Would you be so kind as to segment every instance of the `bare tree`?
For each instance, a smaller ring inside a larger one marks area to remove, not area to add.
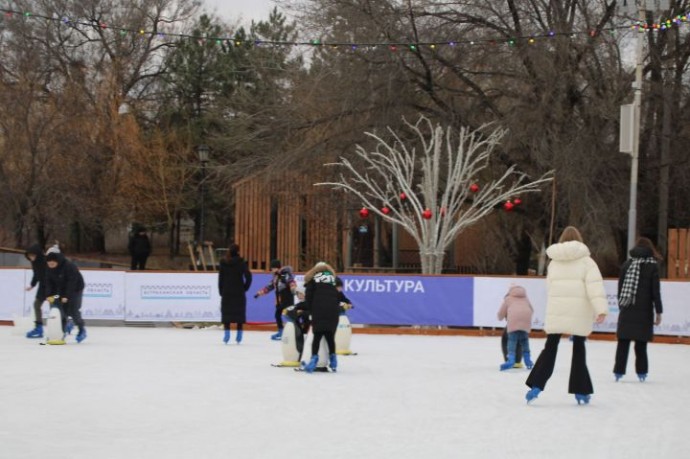
[[[499,128],[490,129],[487,124],[474,131],[463,126],[456,135],[451,128],[433,124],[428,118],[421,116],[414,125],[406,121],[421,148],[421,154],[417,155],[416,143],[406,141],[391,129],[392,143],[373,133],[365,133],[376,142],[377,148],[371,152],[358,144],[355,156],[362,162],[354,163],[342,156],[339,162],[326,164],[344,169],[337,181],[316,183],[317,186],[329,186],[352,193],[360,199],[363,205],[385,220],[397,224],[412,236],[418,245],[423,274],[441,273],[445,250],[462,231],[488,215],[497,207],[524,193],[539,192],[541,185],[551,180],[550,172],[531,182],[525,174],[518,172],[515,165],[511,165],[497,178],[489,179],[480,185],[471,186],[489,167],[491,156],[507,131]]]

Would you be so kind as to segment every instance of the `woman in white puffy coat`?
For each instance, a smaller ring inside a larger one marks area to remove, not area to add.
[[[559,343],[562,334],[573,335],[573,350],[569,386],[569,393],[574,394],[578,403],[588,403],[593,392],[593,387],[586,363],[585,338],[591,333],[593,322],[602,323],[608,310],[602,276],[579,232],[575,227],[569,226],[563,232],[558,242],[547,249],[547,254],[551,260],[547,275],[547,302],[544,328],[547,334],[546,344],[535,364],[526,382],[530,389],[526,396],[528,402],[534,400],[544,388],[553,372]]]

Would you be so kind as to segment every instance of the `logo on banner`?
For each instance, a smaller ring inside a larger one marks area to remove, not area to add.
[[[109,298],[113,297],[113,283],[86,283],[83,296],[86,297]]]
[[[141,299],[153,300],[164,299],[195,300],[206,300],[211,298],[211,291],[212,287],[209,285],[143,285],[140,287]]]

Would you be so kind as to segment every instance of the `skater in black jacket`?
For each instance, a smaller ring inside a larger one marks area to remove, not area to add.
[[[33,275],[30,284],[25,290],[29,291],[36,287],[37,289],[33,307],[35,316],[35,328],[26,334],[26,338],[43,338],[42,305],[46,298],[45,289],[45,279],[47,267],[46,263],[46,259],[41,247],[39,244],[34,244],[25,251],[25,256],[31,263]]]
[[[53,304],[61,308],[62,326],[63,332],[66,331],[67,316],[71,316],[78,328],[78,333],[76,339],[80,344],[87,336],[83,318],[80,311],[85,284],[81,273],[76,265],[67,259],[60,253],[49,253],[46,257],[47,266],[46,279],[46,301],[56,297],[58,298]]]
[[[642,382],[646,380],[648,372],[648,366],[647,343],[653,340],[654,331],[653,327],[661,323],[663,309],[661,297],[658,263],[662,259],[651,240],[641,236],[636,242],[635,247],[629,251],[631,258],[626,261],[621,270],[618,286],[619,315],[618,319],[617,334],[618,341],[613,372],[616,380],[620,380],[625,374],[631,341],[635,341],[635,367],[638,379]]]
[[[283,331],[282,315],[285,308],[294,305],[294,297],[297,287],[291,266],[282,266],[280,260],[275,259],[270,262],[270,266],[273,276],[270,283],[258,291],[254,296],[255,299],[272,291],[275,291],[275,312],[274,316],[278,330],[271,337],[272,340],[281,340]]]
[[[239,254],[239,246],[236,244],[232,244],[223,260],[221,260],[219,268],[218,283],[219,291],[221,298],[221,318],[224,328],[224,335],[223,342],[227,344],[230,340],[230,324],[233,322],[237,324],[236,343],[241,343],[243,336],[243,325],[246,321],[246,292],[251,287],[252,279],[252,274],[249,269],[246,262]]]
[[[318,355],[321,339],[324,338],[328,347],[329,365],[333,371],[337,369],[337,362],[335,340],[335,334],[337,329],[340,311],[340,296],[336,286],[336,272],[328,263],[319,262],[304,275],[305,289],[305,308],[311,315],[313,332],[312,355],[310,360],[304,369],[308,372],[313,372],[318,362]]]

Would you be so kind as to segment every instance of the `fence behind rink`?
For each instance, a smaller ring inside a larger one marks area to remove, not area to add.
[[[501,277],[438,275],[387,275],[343,274],[345,293],[356,307],[348,313],[352,324],[404,326],[481,327],[501,327],[505,324],[496,319],[496,313],[511,283],[517,283],[525,287],[535,311],[532,328],[539,330],[543,327],[546,293],[545,279],[538,277]],[[136,272],[109,270],[83,269],[86,285],[81,313],[85,319],[102,319],[135,322],[220,322],[220,302],[217,272]],[[656,329],[656,334],[674,336],[690,336],[690,281],[662,281],[662,298],[664,305],[663,323]],[[32,272],[27,269],[0,269],[0,288],[3,293],[0,303],[0,320],[31,316],[35,290],[26,291]],[[254,300],[253,293],[270,282],[270,274],[254,273],[252,286],[247,296],[247,321],[257,323],[273,323],[274,297],[272,293]],[[618,310],[616,294],[617,280],[605,280],[605,286],[609,300],[609,314],[605,322],[594,327],[595,331],[615,332]],[[301,284],[301,275],[296,278]]]

